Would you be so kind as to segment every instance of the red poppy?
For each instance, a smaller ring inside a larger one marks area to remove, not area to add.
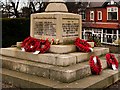
[[[93,74],[97,75],[101,73],[102,69],[102,66],[99,58],[98,57],[98,56],[91,56],[89,62],[92,74]],[[95,57],[96,59],[96,64],[93,59]]]
[[[22,41],[21,47],[24,48],[25,51],[27,52],[31,52],[40,51],[40,53],[45,53],[50,47],[50,42],[47,40],[42,40],[41,38],[41,40],[31,37],[26,38],[23,42]],[[43,48],[43,46],[44,46],[44,47]]]
[[[90,52],[91,51],[90,47],[91,49],[91,45],[86,42],[88,41],[82,40],[79,38],[78,37],[75,41],[75,43],[74,43],[80,51],[86,52]]]
[[[106,59],[108,67],[112,68],[112,65],[115,65],[117,70],[118,68],[118,61],[113,54],[108,53],[107,55],[106,53]]]

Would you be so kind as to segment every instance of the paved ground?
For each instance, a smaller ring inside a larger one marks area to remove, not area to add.
[[[105,89],[106,90],[120,90],[120,79],[119,81]]]
[[[120,79],[119,81],[112,85],[104,89],[105,90],[120,90]],[[2,86],[2,88],[7,88],[7,89],[10,88],[8,89],[12,90],[12,88],[15,88],[15,90],[22,90],[19,88],[15,87],[15,86],[3,83]],[[3,89],[3,90],[4,90],[5,89]],[[29,88],[29,90],[30,90],[30,89]]]

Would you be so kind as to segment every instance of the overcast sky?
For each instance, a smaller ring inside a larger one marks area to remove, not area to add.
[[[20,10],[21,7],[26,6],[27,6],[28,1],[31,1],[29,0],[19,0],[19,1],[20,1],[18,9]],[[106,0],[75,0],[76,1],[80,2],[78,1],[87,2],[105,2]],[[2,0],[0,1],[5,2],[8,1],[6,2],[12,1],[10,0]],[[63,0],[65,1],[69,1],[70,2],[75,1],[73,0]],[[120,0],[115,0],[113,1],[119,2]],[[16,2],[18,1],[18,0],[11,0]],[[49,0],[40,0],[42,1],[47,1]],[[30,0],[33,1],[38,1],[36,0]],[[37,0],[39,1],[41,1],[39,0]],[[59,1],[60,0],[58,0],[58,1]]]

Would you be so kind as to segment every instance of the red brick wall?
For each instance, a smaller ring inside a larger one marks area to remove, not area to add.
[[[109,48],[111,54],[112,53],[119,53],[120,55],[120,46],[109,45],[105,45],[105,44],[101,46],[108,48]]]
[[[103,14],[102,22],[107,22],[107,10],[108,9],[104,8],[101,10],[103,11],[102,16]]]
[[[118,17],[119,23],[120,25],[120,8],[119,6],[118,13]]]
[[[108,22],[107,19],[107,7],[103,8],[88,8],[86,11],[86,22],[90,22],[90,11],[94,11],[94,22],[99,22],[98,18],[98,14],[97,11],[102,11],[102,22]],[[117,22],[120,22],[120,6],[118,9],[118,19],[119,21]],[[112,7],[112,6],[108,6],[111,7]],[[115,6],[113,6],[113,7],[114,7]],[[101,21],[100,20],[100,22],[101,22]],[[112,22],[112,21],[111,20],[111,22]]]
[[[109,22],[109,23],[113,22],[120,23],[120,6],[118,9],[118,21],[108,21],[107,18],[107,7],[102,7],[98,8],[88,8],[86,11],[86,20],[83,22],[91,22],[90,20],[90,11],[94,11],[94,21],[91,21],[94,22],[107,22],[105,23]],[[102,23],[100,27],[99,25],[98,27],[94,25],[88,25],[89,27],[102,28],[107,28],[105,27],[117,29],[120,28],[120,24],[118,28],[118,24],[117,26],[113,25],[110,25],[112,24],[105,26],[107,25],[102,25]],[[98,20],[98,11],[102,11],[102,20]],[[84,25],[83,25],[84,27],[86,26]],[[109,7],[111,7],[110,5]],[[112,7],[114,7],[113,5]],[[97,23],[95,23],[95,24],[96,24]],[[86,25],[87,25],[87,24],[86,23]]]

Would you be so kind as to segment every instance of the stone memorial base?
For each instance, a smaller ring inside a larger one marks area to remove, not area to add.
[[[77,51],[77,49],[75,45],[51,45],[49,51],[47,52],[54,53],[62,54],[65,53],[71,53]],[[87,42],[91,45],[92,49],[94,46],[94,42]],[[18,42],[16,43],[17,47],[20,47],[20,44],[23,42]]]
[[[82,36],[82,20],[80,15],[71,13],[68,13],[68,10],[63,0],[50,0],[49,4],[43,13],[36,13],[31,15],[31,25],[30,36],[35,37],[33,38],[44,39],[49,38],[50,40],[54,39],[56,43],[58,40],[60,45],[51,45],[49,52],[42,54],[34,54],[29,52],[25,52],[21,50],[16,47],[6,48],[1,48],[0,57],[1,55],[2,67],[2,72],[0,72],[2,76],[2,82],[4,82],[15,85],[16,87],[23,88],[39,88],[44,89],[48,88],[52,90],[67,89],[73,89],[77,88],[79,89],[100,88],[104,88],[110,85],[119,80],[119,75],[120,77],[119,71],[115,71],[108,69],[107,68],[107,64],[105,58],[105,54],[110,52],[108,48],[98,47],[94,47],[94,43],[93,42],[89,42],[90,44],[93,48],[93,52],[86,53],[82,52],[77,52],[76,46],[72,45],[64,45],[78,37],[81,38]],[[95,55],[99,56],[102,65],[103,71],[100,75],[92,75],[89,63],[89,60],[91,55]],[[17,42],[17,46],[19,47],[21,42]],[[118,57],[120,56],[116,55],[114,56]]]
[[[98,47],[94,47],[94,52],[92,53],[76,52],[68,53],[68,54],[48,53],[35,55],[31,53],[21,51],[21,50],[15,47],[16,48],[1,48],[1,51],[0,55],[3,57],[1,58],[2,62],[3,72],[1,73],[3,80],[3,82],[6,82],[11,83],[18,87],[25,88],[52,88],[56,89],[67,88],[97,88],[101,87],[100,88],[106,87],[119,80],[119,72],[108,69],[107,68],[107,64],[104,55],[107,53],[109,53],[109,49],[107,48]],[[102,75],[92,75],[88,61],[90,57],[90,55],[94,55],[92,54],[99,56],[102,64],[103,72],[100,74]],[[118,55],[114,55],[117,57],[118,57]],[[101,83],[105,82],[104,83],[104,84]]]

